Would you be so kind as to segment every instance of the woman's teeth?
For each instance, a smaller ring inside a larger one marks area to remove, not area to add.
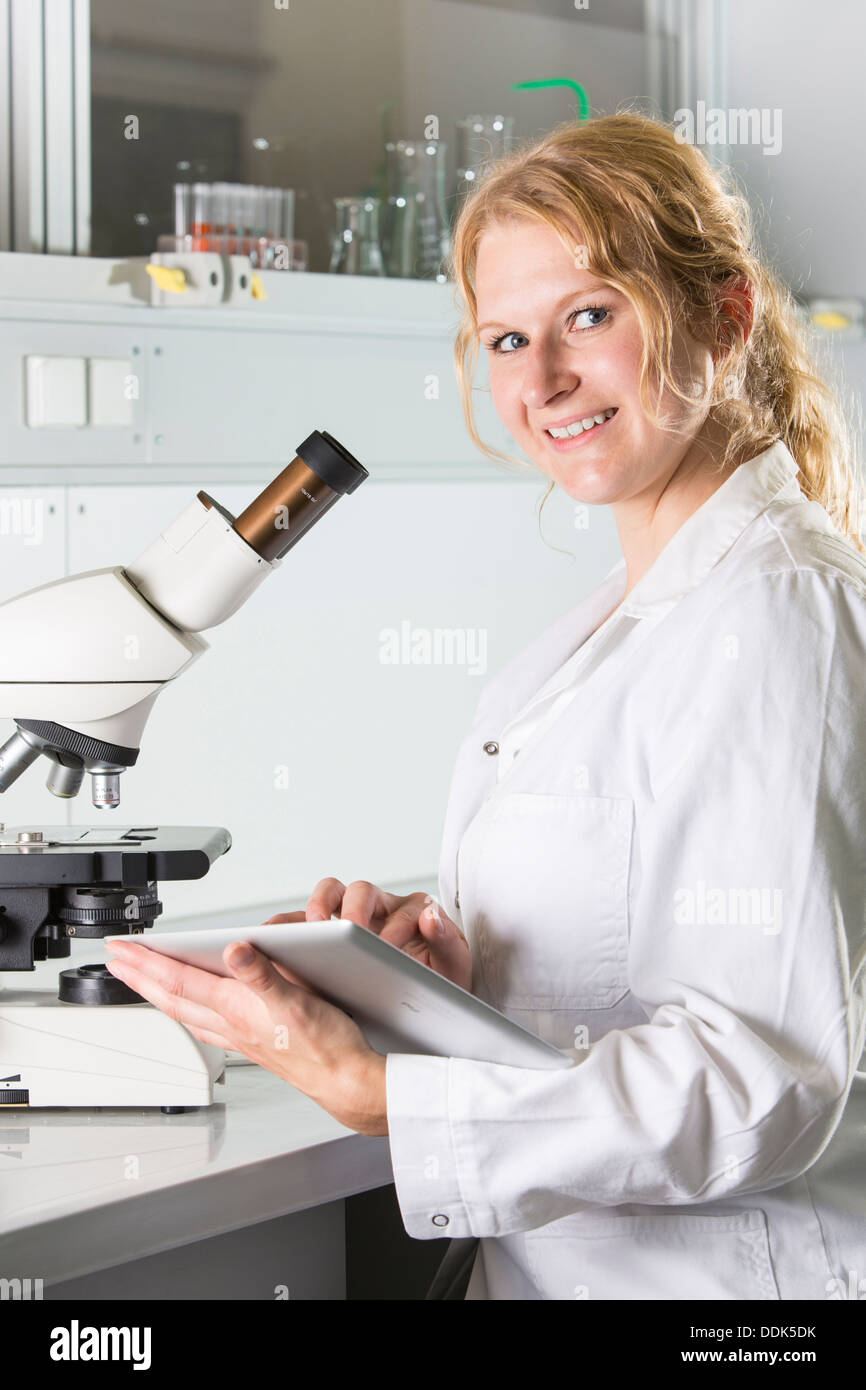
[[[596,425],[601,424],[616,413],[616,408],[611,408],[603,413],[577,420],[566,427],[551,429],[547,431],[554,439],[562,439],[575,436],[591,429]]]

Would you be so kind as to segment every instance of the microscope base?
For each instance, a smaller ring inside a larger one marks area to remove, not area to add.
[[[214,1103],[213,1085],[224,1080],[225,1051],[197,1040],[184,1027],[147,1003],[111,1006],[88,1006],[61,1002],[47,991],[0,991],[0,1113],[8,1107],[153,1107],[180,1108],[210,1106]]]

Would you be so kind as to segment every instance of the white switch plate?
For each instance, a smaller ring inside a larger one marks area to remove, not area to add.
[[[64,427],[84,427],[87,422],[87,392],[85,359],[80,357],[30,355],[25,358],[26,386],[26,421],[29,428]]]
[[[133,404],[139,393],[139,384],[129,359],[116,358],[89,358],[87,362],[89,395],[89,422],[92,427],[131,427],[133,423]]]

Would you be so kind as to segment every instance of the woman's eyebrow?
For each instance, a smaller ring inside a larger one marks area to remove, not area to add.
[[[615,288],[604,281],[594,279],[593,281],[576,290],[572,290],[562,297],[554,307],[554,313],[574,299],[597,290],[603,290],[610,293],[619,293]],[[507,323],[505,319],[498,320],[494,319],[488,319],[478,325],[479,332],[488,327],[502,327]]]

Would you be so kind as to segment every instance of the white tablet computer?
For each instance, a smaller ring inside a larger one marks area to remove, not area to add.
[[[374,1050],[459,1057],[527,1068],[548,1069],[573,1065],[574,1058],[545,1041],[365,927],[345,919],[325,921],[285,923],[213,930],[157,931],[135,937],[135,943],[223,977],[232,976],[221,957],[226,946],[235,941],[248,940],[270,958],[286,966],[320,994],[352,1016]],[[126,937],[105,937],[106,942],[130,940]]]

